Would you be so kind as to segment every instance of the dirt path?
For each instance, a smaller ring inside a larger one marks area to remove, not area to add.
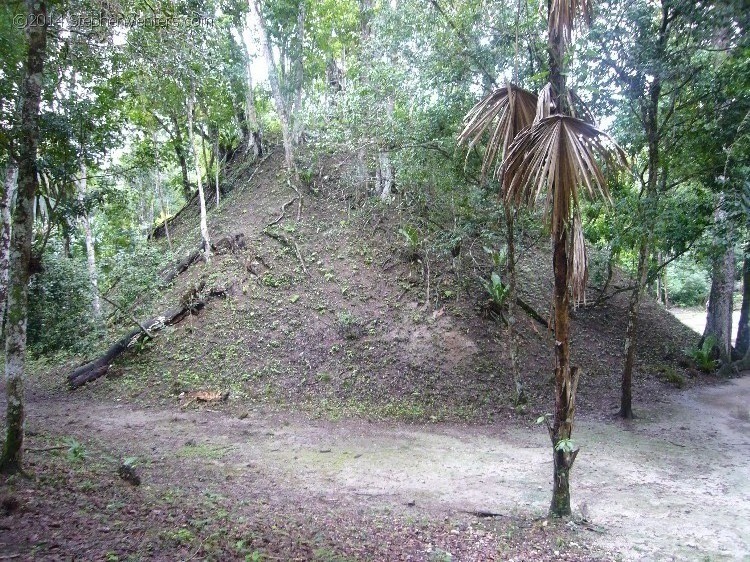
[[[463,510],[544,515],[548,506],[551,468],[548,438],[539,427],[411,426],[350,421],[333,423],[285,416],[233,419],[220,412],[141,408],[119,403],[90,402],[84,393],[61,396],[37,394],[30,407],[30,429],[99,440],[112,447],[150,460],[145,479],[167,485],[171,467],[185,462],[187,450],[191,461],[238,483],[252,481],[252,486],[290,486],[307,497],[334,502],[341,500],[367,505],[398,506],[414,505],[425,514],[450,515]],[[695,560],[708,555],[711,560],[750,560],[750,376],[719,386],[683,393],[670,406],[642,412],[640,420],[628,425],[583,419],[578,425],[577,438],[582,448],[574,473],[574,501],[604,533],[597,542],[628,560]]]

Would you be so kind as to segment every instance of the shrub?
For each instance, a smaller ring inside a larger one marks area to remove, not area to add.
[[[93,288],[90,283],[85,259],[63,257],[57,254],[46,254],[42,262],[42,272],[32,277],[29,290],[28,339],[29,347],[32,353],[39,355],[61,350],[68,350],[75,353],[83,351],[90,347],[92,340],[100,333],[92,312]]]

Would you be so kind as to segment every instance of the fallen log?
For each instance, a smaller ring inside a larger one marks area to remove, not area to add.
[[[146,322],[141,322],[139,327],[132,330],[116,342],[100,357],[75,369],[68,377],[68,384],[71,389],[75,389],[106,374],[115,358],[141,341],[154,338],[153,334],[166,326],[177,323],[189,314],[205,306],[205,301],[201,300],[182,304],[167,311],[163,314],[150,319]]]

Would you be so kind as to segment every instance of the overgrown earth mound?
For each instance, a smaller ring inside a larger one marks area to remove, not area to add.
[[[503,312],[494,308],[484,285],[494,267],[482,235],[457,241],[449,253],[432,244],[446,225],[428,223],[427,207],[419,208],[405,198],[386,205],[351,185],[353,159],[348,155],[328,155],[309,162],[302,188],[293,187],[284,168],[280,149],[255,166],[240,161],[228,172],[227,195],[209,214],[209,229],[216,246],[209,263],[195,252],[200,246],[197,203],[189,204],[168,226],[179,264],[165,263],[165,271],[182,271],[152,304],[152,314],[200,302],[191,315],[120,357],[95,390],[131,400],[178,402],[186,393],[202,390],[229,391],[228,409],[295,409],[330,418],[353,415],[376,419],[485,421],[513,415],[513,389]],[[549,326],[552,283],[548,237],[542,231],[523,232],[518,266],[521,308],[518,321],[521,374],[530,399],[530,416],[548,411],[553,393],[553,336]],[[617,293],[629,281],[616,279],[607,299],[593,307],[599,291],[591,287],[589,302],[575,309],[573,323],[573,357],[584,373],[580,387],[579,412],[591,415],[608,415],[617,404],[627,309],[627,292]],[[638,344],[635,402],[661,399],[677,384],[690,382],[695,374],[676,365],[683,349],[693,344],[696,336],[655,303],[644,304]],[[167,250],[163,227],[153,242]],[[205,296],[220,296],[203,307]]]

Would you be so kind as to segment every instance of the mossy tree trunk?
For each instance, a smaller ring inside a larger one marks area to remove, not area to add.
[[[4,187],[0,201],[0,329],[2,329],[7,302],[11,227],[11,206],[14,194],[16,190],[18,169],[17,163],[11,158],[6,166]]]
[[[39,136],[39,115],[47,37],[47,16],[46,3],[42,0],[26,0],[28,14],[26,32],[28,48],[24,79],[22,85],[22,100],[19,141],[19,162],[17,200],[13,221],[10,246],[10,267],[6,333],[6,388],[7,400],[6,423],[6,436],[0,460],[0,472],[16,472],[22,470],[24,429],[24,392],[23,388],[27,317],[29,270],[33,229],[33,205],[38,186],[37,156]]]

